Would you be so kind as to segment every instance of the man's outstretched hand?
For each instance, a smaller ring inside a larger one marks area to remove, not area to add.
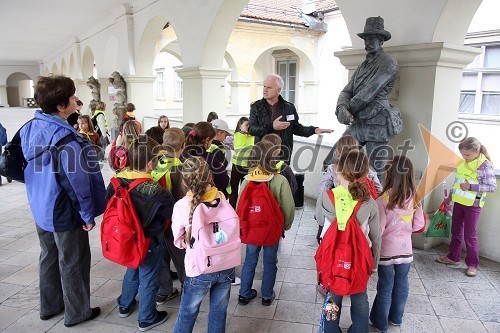
[[[320,135],[318,134],[331,133],[335,131],[331,129],[326,129],[316,128],[315,133],[316,134],[317,134]]]

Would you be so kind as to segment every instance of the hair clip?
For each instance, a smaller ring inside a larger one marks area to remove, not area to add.
[[[189,133],[190,136],[195,137],[196,135],[196,131],[195,130],[191,130]]]

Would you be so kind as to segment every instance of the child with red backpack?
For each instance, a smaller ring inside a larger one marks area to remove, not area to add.
[[[322,308],[320,332],[342,332],[339,326],[343,296],[350,295],[352,327],[348,330],[354,332],[368,332],[369,305],[366,290],[370,276],[379,259],[380,243],[380,232],[378,207],[375,200],[370,196],[366,182],[359,181],[368,175],[369,162],[366,154],[362,151],[355,149],[341,155],[336,166],[337,178],[340,185],[331,190],[323,192],[319,195],[316,207],[316,218],[320,221],[325,221],[322,240],[315,256],[318,275],[318,282],[328,289],[328,293]]]
[[[336,165],[341,155],[352,149],[359,149],[360,147],[358,140],[352,136],[346,135],[340,138],[337,142],[333,157],[333,163],[328,166],[318,185],[318,193],[320,194],[333,188],[338,186],[339,182],[336,175]],[[362,179],[367,183],[370,194],[375,200],[382,191],[382,186],[375,171],[370,166],[367,176]],[[320,235],[322,234],[323,224],[324,221],[318,219],[318,231],[317,236],[318,244],[320,241]]]
[[[241,283],[238,301],[239,305],[246,305],[257,296],[257,290],[252,289],[253,280],[261,249],[263,249],[263,274],[261,292],[263,306],[270,306],[275,298],[274,288],[277,270],[277,255],[280,239],[285,230],[289,230],[293,222],[295,209],[294,199],[288,182],[285,177],[279,174],[274,159],[276,149],[282,149],[268,142],[261,141],[252,148],[249,160],[249,172],[242,184],[237,206],[237,213],[240,218],[242,242],[247,244],[245,260],[242,268]]]
[[[380,224],[382,239],[378,271],[377,293],[369,316],[373,326],[381,332],[386,332],[388,328],[388,322],[397,326],[401,325],[409,290],[408,275],[413,258],[412,253],[412,242],[411,235],[415,232],[422,232],[426,224],[424,214],[417,195],[414,177],[413,166],[409,158],[397,155],[386,165],[384,190],[377,200],[380,214]]]
[[[225,200],[225,196],[213,185],[212,174],[208,165],[202,157],[194,156],[185,160],[182,169],[183,180],[189,191],[185,197],[175,203],[172,219],[172,228],[175,246],[181,249],[186,249],[185,262],[186,274],[178,317],[174,329],[174,333],[192,332],[194,327],[201,303],[206,294],[210,292],[210,307],[208,317],[208,332],[224,332],[226,325],[227,309],[229,301],[231,288],[231,282],[235,274],[235,267],[241,264],[241,248],[239,219],[231,205]]]
[[[182,179],[182,163],[179,158],[185,146],[185,137],[183,131],[178,128],[170,128],[164,130],[162,140],[164,153],[160,158],[157,168],[152,173],[152,177],[156,181],[163,187],[172,192],[175,202],[183,198],[186,194],[187,190]],[[163,257],[162,267],[159,274],[159,288],[156,297],[156,304],[161,305],[175,298],[179,294],[179,290],[173,287],[174,274],[170,269],[170,262],[172,261],[177,271],[177,276],[182,286],[185,279],[185,271],[184,264],[185,250],[177,248],[173,243],[174,238],[171,227],[165,230],[164,241],[166,250]]]
[[[157,142],[149,138],[145,144],[135,141],[130,144],[128,152],[129,166],[114,176],[107,190],[107,199],[111,200],[119,185],[127,188],[136,213],[142,225],[145,237],[150,240],[146,256],[137,268],[127,268],[122,285],[122,293],[117,299],[119,307],[119,316],[123,318],[128,317],[135,307],[137,293],[140,299],[138,319],[140,332],[146,331],[161,324],[167,320],[168,315],[167,311],[157,311],[155,298],[158,290],[158,274],[160,269],[164,251],[163,238],[164,231],[171,217],[174,202],[171,193],[163,188],[152,179],[150,172],[156,167],[157,158],[153,152]],[[106,222],[106,216],[111,208],[108,204],[103,221],[102,228]],[[115,231],[120,232],[119,223]]]

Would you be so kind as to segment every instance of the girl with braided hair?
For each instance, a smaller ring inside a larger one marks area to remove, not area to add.
[[[205,203],[213,203],[216,199],[225,200],[224,196],[215,186],[212,179],[212,173],[207,163],[201,156],[191,156],[183,162],[182,175],[184,183],[189,190],[184,198],[175,203],[172,218],[172,229],[174,237],[174,245],[181,249],[186,249],[185,262],[185,269],[186,277],[184,282],[183,291],[179,312],[174,331],[175,333],[192,332],[199,310],[202,301],[206,294],[210,292],[210,308],[208,318],[208,332],[225,332],[227,309],[229,301],[231,286],[231,282],[235,275],[235,267],[212,273],[202,273],[200,269],[196,264],[195,252],[191,248],[195,241],[192,236],[193,214],[198,205]],[[226,205],[231,209],[230,205]]]

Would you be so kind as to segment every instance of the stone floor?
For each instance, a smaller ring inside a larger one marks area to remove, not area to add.
[[[60,332],[64,331],[85,332],[137,332],[137,312],[124,319],[119,318],[116,298],[120,292],[124,269],[102,258],[99,240],[99,227],[91,232],[92,265],[91,272],[91,302],[93,306],[101,306],[102,312],[98,319],[68,329],[63,325],[62,314],[45,322],[39,319],[38,306],[38,265],[39,245],[23,184],[14,182],[8,185],[4,179],[0,191],[0,332]],[[466,276],[464,264],[457,268],[446,267],[434,261],[437,256],[446,253],[447,247],[443,245],[425,251],[415,250],[414,263],[410,273],[410,293],[402,327],[390,327],[390,332],[461,332],[500,332],[500,264],[482,258],[478,276],[471,278]],[[257,300],[243,307],[237,304],[238,287],[233,287],[228,309],[227,332],[317,332],[322,298],[316,291],[314,254],[316,249],[316,223],[313,218],[314,202],[307,200],[304,209],[297,210],[293,226],[280,246],[277,281],[275,289],[277,300],[269,307],[263,307]],[[0,120],[12,137],[19,126],[31,115],[33,110],[0,108]],[[169,311],[170,318],[155,331],[171,332],[178,312],[180,298],[176,298],[158,309]],[[194,332],[204,332],[206,328],[208,303],[204,301]],[[346,297],[340,325],[346,329],[350,324],[349,301]],[[371,305],[376,293],[376,276],[372,276],[368,288],[368,294]],[[262,270],[260,266],[257,273],[253,288],[260,289]],[[109,179],[111,172],[104,168],[105,179]]]

